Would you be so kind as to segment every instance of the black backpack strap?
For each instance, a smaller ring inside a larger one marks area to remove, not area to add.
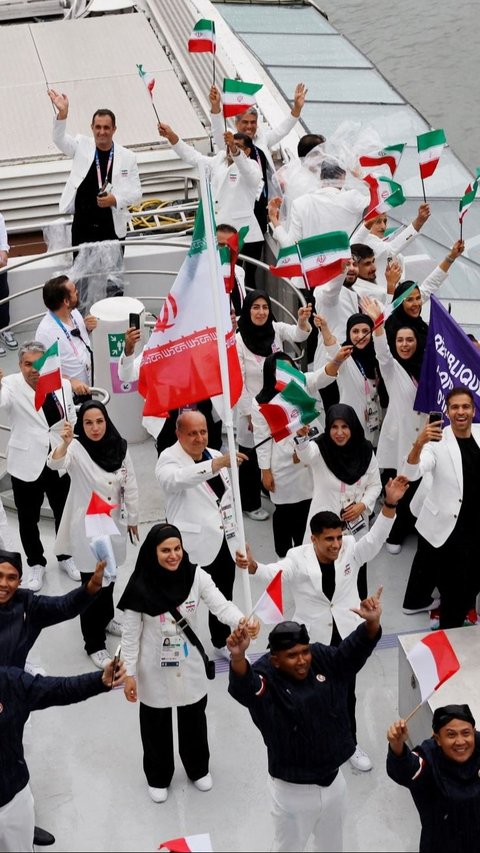
[[[185,635],[192,645],[196,647],[203,661],[207,677],[211,680],[215,675],[215,663],[209,659],[205,651],[204,647],[199,638],[193,630],[188,621],[185,617],[183,617],[177,608],[172,607],[169,611],[175,620],[177,625],[181,632]]]

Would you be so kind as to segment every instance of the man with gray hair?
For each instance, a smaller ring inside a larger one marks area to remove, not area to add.
[[[7,449],[7,471],[11,478],[14,499],[18,515],[20,537],[30,570],[30,575],[26,585],[30,590],[39,591],[42,585],[46,562],[38,526],[43,499],[47,497],[55,519],[55,529],[58,529],[69,488],[70,481],[67,474],[61,475],[46,466],[47,455],[61,440],[60,432],[66,419],[75,425],[76,415],[73,403],[71,385],[68,380],[62,378],[62,391],[48,393],[42,407],[37,411],[35,407],[35,391],[40,375],[34,364],[45,351],[44,345],[36,341],[29,341],[19,348],[19,364],[20,372],[4,377],[0,370],[0,405],[7,415],[10,423],[11,433]],[[80,576],[71,555],[57,555],[60,568],[73,580],[81,581]]]

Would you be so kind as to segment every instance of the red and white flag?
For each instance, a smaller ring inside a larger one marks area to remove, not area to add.
[[[95,538],[106,535],[113,535],[121,533],[110,514],[113,510],[118,507],[118,504],[110,504],[105,501],[96,493],[92,492],[91,498],[85,516],[85,529],[87,537]]]
[[[266,624],[276,624],[284,620],[283,598],[282,585],[282,570],[279,570],[267,587],[254,608],[253,612]]]
[[[203,207],[199,204],[190,250],[180,269],[171,291],[166,300],[144,352],[139,376],[139,391],[145,399],[144,416],[165,416],[165,412],[221,394],[222,389],[213,299],[210,283],[210,270],[204,228]],[[226,345],[230,384],[231,407],[235,405],[241,394],[243,382],[230,315],[229,300],[222,283],[219,294]],[[218,281],[223,282],[219,255],[217,251]]]
[[[213,848],[211,842],[210,835],[205,833],[168,840],[161,843],[158,848],[159,851],[170,851],[170,853],[212,853]]]
[[[426,701],[440,686],[460,669],[460,664],[450,643],[444,631],[440,630],[434,633],[428,634],[411,649],[407,656],[419,684],[422,702]]]

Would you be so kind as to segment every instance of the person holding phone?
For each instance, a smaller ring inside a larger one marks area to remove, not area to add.
[[[128,530],[138,541],[138,493],[136,477],[125,439],[121,437],[111,420],[104,405],[96,400],[82,404],[79,411],[74,431],[69,423],[62,431],[62,442],[48,458],[48,466],[54,470],[64,469],[69,473],[72,483],[63,518],[57,534],[57,547],[70,546],[81,569],[81,576],[83,583],[90,579],[92,572],[88,567],[95,561],[85,529],[85,515],[93,492],[113,508],[110,514],[118,529],[118,533],[110,536],[117,567],[121,566],[126,559],[126,542]],[[101,668],[112,658],[107,650],[105,632],[121,635],[121,626],[114,618],[113,592],[114,581],[103,587],[90,609],[81,616],[81,627],[86,651],[95,665]]]

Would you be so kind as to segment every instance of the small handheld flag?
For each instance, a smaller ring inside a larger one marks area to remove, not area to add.
[[[364,216],[364,220],[368,220],[376,217],[405,202],[405,198],[402,187],[400,184],[386,177],[369,174],[363,179],[370,189],[370,201],[366,212]]]
[[[335,231],[314,236],[298,241],[297,246],[304,276],[309,287],[313,288],[324,284],[340,275],[344,275],[345,265],[351,257],[349,237],[345,231]]]
[[[156,81],[153,75],[149,72],[145,71],[142,64],[136,64],[137,69],[138,73],[150,95],[152,106],[158,121],[160,121],[160,119],[153,100],[153,92],[155,85]]]
[[[460,669],[460,664],[451,644],[444,631],[440,630],[434,633],[428,634],[419,641],[407,654],[407,658],[411,665],[417,679],[420,689],[422,704],[426,701],[439,687]]]
[[[194,53],[207,52],[216,53],[216,42],[215,25],[214,21],[206,19],[200,19],[195,25],[188,41],[188,51]]]
[[[278,442],[296,432],[299,428],[312,422],[319,415],[316,400],[307,393],[294,378],[287,384],[267,403],[260,403],[259,408],[269,427],[273,440]]]
[[[85,531],[87,537],[98,537],[106,535],[119,534],[119,529],[110,515],[113,510],[118,507],[118,504],[110,504],[103,500],[96,492],[92,492],[90,501],[86,511],[85,520]]]
[[[170,851],[170,853],[212,853],[212,845],[209,833],[204,834],[198,834],[190,836],[181,837],[161,842],[158,848],[159,851]]]
[[[296,276],[302,276],[302,267],[298,252],[297,246],[293,245],[285,248],[281,248],[278,254],[275,265],[270,265],[269,269],[272,274],[279,277],[290,278]]]
[[[55,341],[32,365],[34,369],[38,371],[40,375],[35,390],[35,409],[38,411],[42,406],[45,401],[46,396],[54,391],[62,388],[61,364],[59,354],[58,341]],[[66,408],[64,399],[64,408]]]
[[[223,102],[223,114],[225,118],[243,113],[256,102],[255,95],[262,87],[262,84],[256,84],[250,83],[240,80],[232,80],[224,77],[223,86],[223,91],[224,95]]]
[[[226,290],[227,294],[231,293],[234,287],[235,279],[235,265],[239,254],[243,246],[245,238],[249,230],[249,226],[242,226],[239,230],[228,237],[225,244],[219,247],[220,257]]]
[[[463,219],[467,211],[472,204],[476,196],[478,187],[478,176],[474,181],[467,186],[464,196],[460,199],[459,204],[460,239],[462,241]]]
[[[439,129],[426,132],[417,136],[417,149],[419,157],[419,165],[424,201],[426,203],[424,180],[433,174],[438,164],[441,154],[446,143],[445,133],[443,129]]]
[[[277,624],[284,619],[283,597],[282,584],[282,570],[280,569],[263,592],[253,610],[252,615],[255,614],[266,624]]]
[[[368,168],[375,168],[385,165],[389,168],[392,179],[398,167],[406,144],[403,143],[390,146],[387,146],[379,151],[369,155],[363,155],[359,157],[359,162],[361,166]]]

